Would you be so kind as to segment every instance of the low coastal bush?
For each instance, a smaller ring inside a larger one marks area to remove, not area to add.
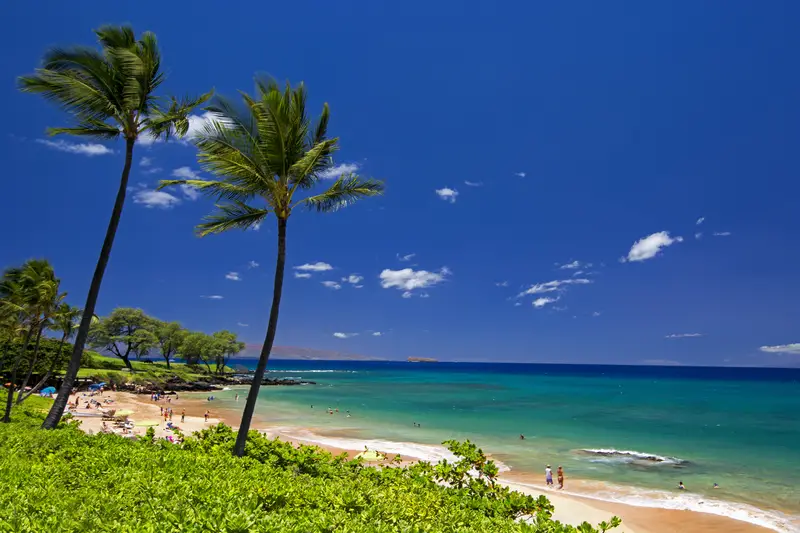
[[[223,424],[187,437],[182,447],[148,437],[135,441],[108,434],[85,435],[74,422],[63,423],[54,431],[37,430],[45,411],[37,399],[17,414],[14,423],[0,425],[0,532],[65,532],[69,531],[190,532],[456,532],[479,531],[557,533],[602,531],[617,524],[617,519],[596,529],[586,524],[577,529],[551,520],[552,505],[543,497],[537,499],[513,492],[495,483],[496,467],[471,443],[446,443],[459,458],[458,462],[376,468],[309,446],[298,447],[251,432],[243,459],[230,456],[236,434]],[[530,521],[518,520],[522,515],[534,515]]]

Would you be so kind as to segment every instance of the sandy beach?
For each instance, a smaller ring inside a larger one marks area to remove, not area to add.
[[[641,507],[583,497],[573,492],[568,494],[552,489],[547,489],[536,475],[508,471],[501,476],[502,482],[515,490],[536,496],[544,493],[555,506],[554,518],[566,523],[577,525],[585,521],[595,524],[614,515],[618,516],[624,521],[618,531],[629,533],[689,533],[693,532],[764,533],[772,530],[745,522],[711,514],[688,511]],[[223,409],[216,409],[214,402],[206,402],[206,394],[188,393],[163,397],[159,402],[152,402],[147,395],[137,395],[129,393],[107,391],[101,396],[97,395],[93,398],[99,401],[111,400],[103,408],[131,411],[130,419],[135,423],[131,431],[133,435],[143,435],[148,426],[136,425],[146,422],[154,427],[157,437],[166,438],[174,434],[167,428],[160,407],[173,408],[172,423],[187,435],[222,422],[236,428],[239,414]],[[350,458],[364,450],[332,447],[286,433],[285,428],[266,426],[257,428],[268,435],[299,444],[317,445],[335,454],[346,453]],[[100,417],[79,417],[82,429],[90,433],[101,432],[103,423]],[[88,397],[81,396],[82,401],[77,413],[94,412],[98,410],[83,408]],[[403,454],[402,462],[413,462],[421,458]],[[179,421],[183,409],[186,413],[184,422]],[[207,421],[204,416],[207,409],[210,415]],[[578,480],[571,480],[567,482],[579,485]]]

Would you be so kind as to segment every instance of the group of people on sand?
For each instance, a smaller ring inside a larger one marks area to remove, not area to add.
[[[550,465],[548,464],[545,469],[545,478],[547,487],[554,487],[553,477],[553,473]],[[564,489],[564,472],[562,466],[558,466],[557,471],[558,489]]]

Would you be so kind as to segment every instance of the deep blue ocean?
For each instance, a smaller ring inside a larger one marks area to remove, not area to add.
[[[389,450],[406,451],[415,444],[436,445],[449,438],[471,439],[512,471],[540,475],[546,464],[563,465],[574,490],[600,498],[642,505],[692,509],[734,515],[781,530],[800,529],[800,369],[673,367],[641,366],[471,363],[434,363],[272,360],[267,368],[273,376],[316,380],[317,386],[262,387],[257,412],[262,424],[304,428],[322,443],[344,446],[368,442]],[[220,406],[236,408],[231,391],[220,395]],[[254,368],[255,360],[241,360],[232,362]],[[680,480],[690,489],[686,493],[675,490]],[[329,416],[328,408],[339,411]]]

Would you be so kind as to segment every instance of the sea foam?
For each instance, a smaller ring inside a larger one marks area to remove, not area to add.
[[[610,458],[622,462],[643,462],[656,464],[675,465],[683,465],[688,464],[688,461],[674,457],[663,456],[656,454],[628,450],[602,449],[582,449],[578,452],[585,454],[595,456]]]

